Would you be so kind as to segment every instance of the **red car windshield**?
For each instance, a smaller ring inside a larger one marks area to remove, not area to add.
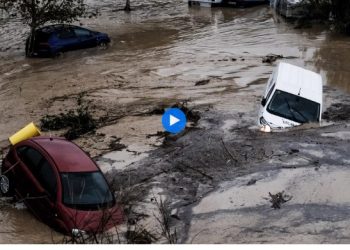
[[[78,173],[63,173],[61,174],[63,189],[63,203],[68,206],[83,210],[98,209],[110,206],[114,204],[114,199],[112,194],[101,172],[80,172]]]

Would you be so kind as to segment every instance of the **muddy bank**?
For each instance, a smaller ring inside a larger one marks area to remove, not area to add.
[[[348,155],[349,137],[343,136],[341,140],[337,133],[348,134],[350,118],[349,114],[345,121],[323,126],[309,125],[284,132],[268,134],[259,132],[249,119],[252,113],[229,112],[224,115],[208,111],[197,129],[186,134],[174,141],[169,141],[143,161],[125,169],[112,171],[110,175],[115,176],[117,183],[131,182],[131,185],[150,185],[162,189],[161,194],[171,199],[173,211],[178,217],[171,221],[181,235],[180,242],[195,243],[326,243],[350,243],[348,232],[349,221],[346,216],[350,203],[350,198],[340,190],[345,190],[349,176],[348,166],[350,159]],[[292,198],[277,211],[271,208],[269,193],[285,192]],[[349,98],[345,96],[342,100],[346,103]],[[227,121],[237,121],[228,126]],[[332,96],[331,91],[326,94]]]

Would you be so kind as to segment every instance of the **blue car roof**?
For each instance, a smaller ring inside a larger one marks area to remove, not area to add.
[[[45,26],[41,28],[40,27],[37,31],[43,32],[46,33],[52,33],[63,29],[69,27],[79,27],[77,26],[70,25],[64,24],[54,24],[56,25],[51,25]]]

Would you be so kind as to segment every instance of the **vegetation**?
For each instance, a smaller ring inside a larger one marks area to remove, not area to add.
[[[171,215],[170,202],[159,197],[159,200],[154,196],[151,200],[155,206],[154,208],[153,215],[156,223],[154,228],[150,228],[143,220],[150,217],[150,216],[139,211],[136,207],[145,201],[145,188],[139,185],[131,186],[130,183],[130,179],[128,179],[127,184],[118,184],[116,179],[113,179],[110,184],[112,189],[116,196],[117,203],[123,211],[124,221],[123,225],[117,224],[112,228],[106,231],[107,225],[111,223],[112,217],[107,208],[103,210],[103,215],[98,228],[95,232],[80,232],[64,236],[62,240],[55,243],[74,244],[150,244],[164,242],[162,243],[174,244],[178,243],[176,229],[172,224],[173,219]],[[73,222],[77,219],[72,217]]]
[[[309,4],[310,12],[309,10],[310,15],[314,18],[326,20],[331,20],[335,27],[338,31],[350,34],[350,1],[338,0],[306,0]]]
[[[124,11],[128,12],[131,11],[130,0],[126,0],[126,5],[125,3]]]
[[[96,128],[96,123],[92,116],[88,111],[88,107],[84,106],[80,106],[77,110],[71,110],[66,113],[62,113],[57,115],[48,115],[44,116],[41,120],[41,129],[44,131],[52,131],[64,129],[68,129],[64,135],[67,139],[72,140],[79,138],[82,135],[95,130]]]
[[[27,55],[31,55],[30,54],[31,49],[34,42],[34,33],[37,28],[44,25],[48,23],[69,23],[74,21],[85,13],[85,9],[84,0],[0,0],[0,7],[10,12],[13,11],[20,15],[22,20],[25,24],[29,25],[30,29],[30,37],[28,47],[29,48],[26,52]]]

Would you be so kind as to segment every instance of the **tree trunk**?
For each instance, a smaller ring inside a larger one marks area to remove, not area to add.
[[[37,10],[36,1],[32,1],[30,7],[31,20],[30,27],[30,35],[26,43],[26,56],[29,57],[33,56],[35,47],[35,33],[37,26],[37,21],[36,16]]]
[[[124,11],[130,12],[131,10],[130,4],[130,0],[126,0],[126,5],[125,3]]]
[[[26,51],[26,56],[29,57],[33,56],[35,48],[35,32],[36,28],[35,27],[31,27],[31,29],[29,37],[26,42],[26,46],[25,53]]]

